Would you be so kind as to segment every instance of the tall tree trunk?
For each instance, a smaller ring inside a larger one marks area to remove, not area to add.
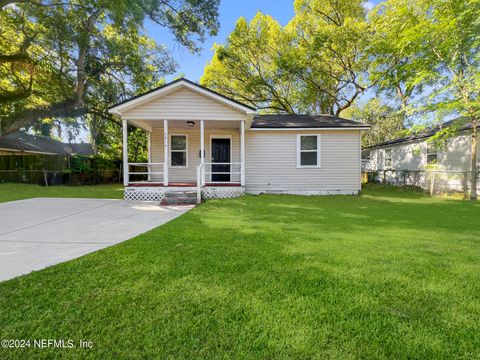
[[[90,133],[92,145],[92,152],[94,156],[98,155],[98,126],[97,115],[95,114],[91,114],[92,119],[89,127],[90,129]]]
[[[477,128],[478,124],[478,120],[474,119],[476,120],[472,120],[471,149],[471,183],[470,200],[475,201],[477,200],[477,185],[478,180],[477,157],[477,151],[478,133]]]

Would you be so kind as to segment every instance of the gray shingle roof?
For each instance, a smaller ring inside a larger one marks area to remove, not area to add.
[[[19,151],[33,153],[37,153],[58,154],[67,155],[71,153],[71,150],[62,142],[40,135],[32,135],[21,132],[14,132],[0,138],[0,149],[7,149],[15,151]]]
[[[455,124],[459,125],[457,130],[460,131],[468,130],[472,128],[471,122],[467,122],[462,124],[462,121],[467,121],[463,118],[458,118],[451,120],[447,121],[437,126],[425,129],[419,132],[403,137],[397,138],[383,142],[367,147],[362,150],[365,150],[380,147],[393,145],[406,142],[411,141],[429,138],[434,135],[441,130]],[[477,127],[480,128],[480,125]]]
[[[313,128],[366,128],[370,125],[330,115],[308,115],[286,114],[269,114],[267,115],[255,115],[252,124],[251,128],[256,129],[290,129]]]

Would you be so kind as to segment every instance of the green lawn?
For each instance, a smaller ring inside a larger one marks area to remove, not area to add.
[[[256,359],[405,359],[480,358],[480,205],[456,200],[430,198],[416,193],[370,188],[361,196],[304,197],[275,195],[247,196],[236,199],[209,201],[169,223],[124,243],[75,260],[0,284],[0,339],[68,339],[93,341],[93,349],[46,349],[0,350],[0,358],[67,358]]]
[[[51,197],[74,198],[103,198],[118,199],[123,198],[123,186],[118,184],[108,185],[84,186],[51,186],[47,187],[29,184],[23,184],[5,183],[0,185],[0,202],[4,202],[37,197]]]

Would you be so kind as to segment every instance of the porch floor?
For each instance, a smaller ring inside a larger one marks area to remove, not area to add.
[[[132,187],[165,187],[165,185],[163,183],[159,182],[160,183],[152,182],[134,182],[136,183],[131,183],[127,186]],[[167,186],[166,187],[196,187],[197,186],[196,182],[169,182]],[[239,187],[242,185],[238,183],[222,183],[208,182],[204,185],[208,187],[210,186],[213,187],[223,187],[221,186],[230,187]]]

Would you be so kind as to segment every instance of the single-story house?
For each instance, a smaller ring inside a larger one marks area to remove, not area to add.
[[[367,147],[362,150],[362,158],[364,160],[364,170],[382,170],[386,169],[407,170],[425,170],[431,165],[438,170],[455,171],[462,172],[471,171],[471,124],[467,123],[460,126],[453,136],[446,139],[445,144],[441,146],[429,140],[432,136],[436,134],[441,130],[453,125],[457,119],[443,123],[442,125],[427,129],[418,133],[403,137],[387,141]],[[480,144],[477,144],[477,154],[480,153]]]
[[[22,131],[19,131],[0,137],[0,155],[76,155],[92,155],[92,149],[91,144],[85,143],[64,143],[46,136],[29,134]]]
[[[430,183],[426,173],[436,174],[438,180],[443,181],[443,186],[452,188],[454,190],[464,190],[468,185],[468,179],[472,168],[471,135],[472,125],[468,122],[462,124],[461,119],[454,119],[437,126],[406,136],[387,141],[367,147],[362,150],[362,170],[366,172],[385,172],[386,175],[378,175],[386,177],[385,181],[391,183],[402,182],[402,173],[416,174],[416,182],[423,183],[428,187]],[[454,133],[441,144],[428,140],[436,134],[455,125]],[[477,171],[480,164],[480,159],[477,155]],[[480,152],[480,144],[477,144],[477,154]]]
[[[361,189],[361,131],[368,129],[368,125],[329,115],[297,115],[279,114],[261,115],[253,108],[186,79],[182,78],[112,106],[108,111],[122,118],[123,136],[124,173],[125,198],[133,200],[160,200],[170,191],[195,190],[198,198],[231,197],[247,193],[332,194],[357,194]],[[148,133],[148,163],[128,163],[127,134],[128,124],[141,128]],[[139,175],[145,175],[143,182],[138,180]]]

